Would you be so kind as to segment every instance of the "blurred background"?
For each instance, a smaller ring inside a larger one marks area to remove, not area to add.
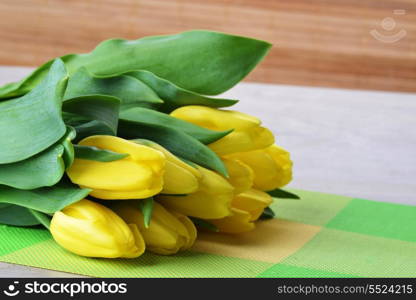
[[[415,0],[301,0],[282,1],[272,0],[72,0],[0,0],[0,65],[36,66],[52,58],[69,53],[89,52],[100,41],[115,37],[133,39],[148,35],[169,34],[191,29],[209,29],[264,39],[274,44],[270,54],[260,66],[248,77],[247,81],[300,85],[415,92],[416,88],[416,33]]]

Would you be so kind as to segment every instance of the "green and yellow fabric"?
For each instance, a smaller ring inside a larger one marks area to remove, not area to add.
[[[147,253],[136,259],[94,259],[78,256],[63,249],[55,243],[47,230],[39,228],[23,228],[1,225],[0,261],[25,265],[97,277],[392,277],[414,277],[416,273],[416,218],[416,206],[393,204],[314,192],[295,190],[302,200],[276,200],[272,206],[278,217],[258,222],[256,230],[237,235],[223,234],[206,231],[198,233],[198,238],[194,246],[190,249],[172,256],[166,256]]]

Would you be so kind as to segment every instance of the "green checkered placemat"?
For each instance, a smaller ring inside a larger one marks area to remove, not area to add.
[[[47,231],[39,228],[18,228],[4,225],[0,226],[0,261],[74,273],[99,277],[416,277],[416,206],[392,204],[313,192],[296,190],[303,200],[276,200],[273,207],[277,215],[276,219],[258,222],[256,230],[240,235],[230,235],[206,232],[200,233],[197,242],[192,250],[172,256],[159,256],[148,253],[136,259],[93,259],[76,256],[62,249],[54,242]]]

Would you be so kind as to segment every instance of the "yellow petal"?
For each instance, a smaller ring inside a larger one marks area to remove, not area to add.
[[[191,166],[180,159],[163,147],[156,143],[151,141],[146,141],[145,145],[157,150],[164,154],[167,160],[184,169],[188,171],[197,178],[201,178],[201,174],[200,173],[195,167]],[[142,141],[144,140],[140,140],[138,141]]]
[[[254,178],[254,174],[250,167],[240,161],[235,159],[231,159],[223,158],[223,161],[226,167],[229,176],[227,179],[234,188],[234,193],[237,194],[244,192],[252,187]]]
[[[137,161],[158,161],[164,156],[159,151],[143,145],[138,144],[128,140],[113,136],[101,135],[96,135],[94,136],[90,136],[80,141],[79,145],[89,146],[93,146],[102,149],[106,149],[114,152],[121,153],[128,153],[129,155],[128,159],[131,159]]]
[[[171,116],[181,119],[200,126],[214,130],[221,131],[231,129],[243,130],[255,126],[260,125],[261,121],[257,118],[240,112],[229,110],[224,110],[203,106],[190,105],[192,106],[183,106],[171,112]]]
[[[279,181],[277,185],[277,187],[282,187],[288,184],[292,179],[292,171],[293,163],[290,158],[290,153],[283,148],[276,145],[273,145],[267,148],[266,147],[266,152],[271,156],[280,169]]]
[[[181,223],[185,226],[188,232],[188,235],[189,237],[186,244],[180,249],[182,250],[186,250],[192,247],[197,237],[197,230],[194,224],[187,216],[174,212],[171,213],[176,216]]]
[[[153,173],[151,169],[144,165],[137,164],[136,162],[127,160],[119,160],[111,162],[103,162],[79,159],[75,159],[73,164],[67,172],[72,182],[81,185],[94,189],[123,190],[135,190],[146,188],[153,182]]]
[[[199,189],[197,192],[184,196],[176,196],[160,195],[156,197],[163,205],[172,210],[190,216],[209,219],[214,218],[221,218],[230,214],[231,203],[234,193],[233,187],[220,175],[210,170],[200,167],[199,168],[198,168],[202,176],[199,182]]]
[[[64,248],[74,253],[82,256],[111,258],[122,257],[131,258],[140,256],[144,251],[145,247],[144,242],[137,230],[127,224],[118,216],[112,211],[106,207],[94,202],[84,199],[65,208],[61,211],[56,212],[52,219],[50,229],[52,235],[56,242]]]
[[[136,224],[128,224],[129,227],[133,235],[135,243],[137,247],[137,251],[129,251],[124,253],[121,257],[124,258],[135,258],[143,254],[145,251],[146,245],[145,247],[145,242],[139,230],[138,229]]]
[[[233,207],[238,209],[243,210],[249,213],[251,217],[249,220],[254,221],[258,219],[266,207],[268,207],[273,201],[272,197],[268,194],[262,191],[254,189],[249,190],[234,197],[232,204]]]
[[[157,196],[157,199],[161,201],[164,205],[170,209],[174,210],[186,215],[195,217],[200,218],[210,219],[215,218],[221,218],[229,215],[231,206],[232,194],[217,194],[219,195],[208,194],[201,192],[197,192],[186,196],[169,196],[163,195]]]
[[[163,153],[147,146],[142,145],[113,136],[91,136],[79,142],[79,145],[92,146],[116,152],[129,154],[129,156],[120,160],[109,162],[104,162],[76,159],[67,172],[72,182],[84,187],[93,189],[91,195],[97,198],[104,199],[127,199],[146,198],[154,195],[160,192],[163,187],[163,176],[166,158]]]
[[[209,147],[220,156],[225,155],[231,154],[237,152],[243,152],[250,151],[267,147],[274,143],[274,137],[270,130],[264,127],[258,126],[256,127],[249,128],[243,131],[234,131],[222,138],[213,143],[209,144]]]
[[[173,111],[171,115],[175,117],[206,128],[219,131],[234,129],[231,133],[209,145],[209,147],[219,155],[225,155],[237,152],[245,152],[268,147],[274,143],[274,136],[268,129],[260,126],[261,121],[254,117],[237,111],[225,110],[201,106],[184,106]]]
[[[158,176],[154,177],[152,181],[150,186],[146,188],[131,190],[124,190],[126,191],[115,190],[95,189],[89,194],[94,197],[105,200],[116,200],[139,199],[143,199],[151,197],[161,192],[163,185],[163,179],[162,174]],[[88,186],[80,186],[84,188],[88,188]]]
[[[232,215],[221,219],[209,220],[209,222],[216,226],[219,230],[221,232],[235,234],[241,233],[253,230],[255,227],[255,223],[251,222],[251,218],[250,214],[245,211],[234,208],[232,210]]]
[[[237,159],[248,165],[254,171],[254,183],[253,187],[260,190],[267,191],[282,187],[290,182],[292,178],[292,164],[288,152],[279,147],[273,145],[264,149],[254,151],[235,153],[228,156],[228,158]]]
[[[195,192],[198,188],[198,180],[201,176],[198,170],[181,160],[163,147],[151,141],[145,140],[132,140],[136,143],[142,144],[148,146],[157,150],[163,153],[167,160],[165,168],[164,177],[164,183],[162,193],[167,194],[186,194]]]
[[[148,250],[158,254],[167,255],[176,253],[180,250],[184,250],[191,242],[191,238],[188,228],[174,215],[169,212],[161,205],[155,202],[154,204],[151,221],[147,229],[144,225],[144,218],[137,204],[125,201],[114,204],[113,209],[128,223],[134,223],[139,229],[142,235]]]
[[[170,161],[167,161],[164,176],[164,183],[162,193],[169,194],[186,194],[195,192],[198,188],[199,184],[198,183],[198,179],[191,173],[187,170],[175,164]]]

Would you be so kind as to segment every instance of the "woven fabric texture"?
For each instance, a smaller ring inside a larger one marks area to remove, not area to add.
[[[302,200],[289,200],[277,199],[272,206],[277,216],[274,220],[258,221],[256,230],[240,235],[231,235],[208,232],[201,232],[195,245],[191,250],[171,256],[161,256],[148,253],[136,259],[95,259],[76,256],[59,247],[53,240],[48,231],[40,228],[18,228],[4,225],[0,225],[0,261],[98,277],[416,277],[416,206],[392,204],[307,191],[291,190],[301,196]]]

